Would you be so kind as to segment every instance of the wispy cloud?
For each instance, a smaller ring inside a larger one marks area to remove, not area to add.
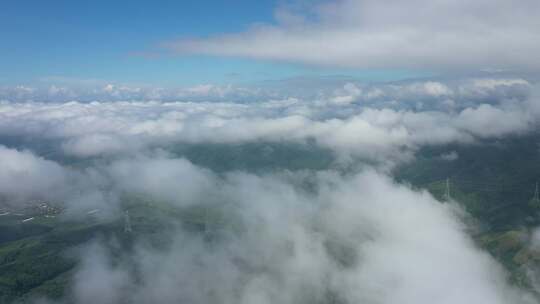
[[[516,5],[504,0],[484,0],[471,2],[446,0],[442,1],[428,1],[422,0],[404,1],[342,0],[333,2],[324,1],[307,12],[279,10],[276,17],[278,25],[256,25],[246,32],[221,34],[208,38],[174,41],[167,44],[169,48],[181,54],[205,54],[223,56],[236,56],[331,66],[363,68],[427,68],[441,70],[477,70],[484,69],[539,70],[540,59],[532,54],[540,53],[540,25],[536,12],[540,9],[538,1],[528,0]]]

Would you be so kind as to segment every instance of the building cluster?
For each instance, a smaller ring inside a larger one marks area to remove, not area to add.
[[[47,218],[55,217],[64,211],[63,210],[62,206],[44,201],[30,201],[22,205],[16,207],[7,205],[0,206],[0,217],[4,216],[27,217],[34,219],[34,217],[49,217]]]
[[[55,216],[61,213],[63,209],[59,206],[43,201],[42,201],[27,207],[27,208],[29,212],[24,212],[28,214],[33,214],[43,216]]]

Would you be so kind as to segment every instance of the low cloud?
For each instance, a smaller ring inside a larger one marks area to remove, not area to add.
[[[441,204],[425,191],[415,191],[403,185],[396,184],[389,176],[371,169],[348,175],[330,171],[306,172],[279,172],[261,175],[233,172],[218,175],[164,152],[113,159],[81,168],[69,168],[24,151],[2,148],[2,159],[17,164],[2,174],[2,191],[14,195],[24,195],[31,187],[36,196],[47,194],[52,186],[65,190],[66,197],[56,197],[65,201],[68,212],[64,216],[99,206],[108,213],[121,207],[117,198],[124,194],[144,196],[173,208],[198,205],[227,210],[217,228],[214,241],[208,242],[203,235],[177,225],[170,234],[171,240],[166,247],[152,246],[143,237],[136,242],[133,250],[123,251],[121,258],[112,254],[120,250],[118,243],[98,240],[86,245],[80,252],[80,262],[68,287],[68,294],[78,303],[116,303],[120,301],[135,303],[186,301],[192,303],[303,303],[335,301],[377,303],[431,303],[435,297],[439,303],[473,302],[478,303],[536,303],[532,295],[509,285],[505,271],[488,255],[474,245],[461,221],[463,211],[451,203]],[[9,188],[9,181],[25,169],[32,177],[24,188]],[[64,176],[78,176],[79,182],[74,182]],[[78,197],[70,195],[77,190],[82,191]]]
[[[96,240],[79,252],[80,262],[69,285],[69,293],[77,303],[158,302],[221,303],[416,303],[536,303],[530,294],[509,285],[505,271],[486,253],[475,246],[461,220],[465,212],[451,203],[441,204],[426,191],[417,191],[394,182],[387,169],[397,163],[409,160],[420,146],[465,143],[536,131],[540,114],[536,86],[524,80],[468,80],[450,82],[432,80],[375,85],[348,82],[313,98],[291,97],[249,102],[204,102],[182,101],[32,102],[6,101],[0,102],[0,138],[5,145],[0,147],[0,195],[13,204],[23,204],[30,199],[57,201],[65,205],[67,218],[85,215],[92,209],[102,210],[96,216],[118,217],[128,197],[143,197],[172,211],[195,206],[225,211],[213,241],[175,221],[163,234],[165,246],[156,246],[143,236],[134,240],[133,250],[123,251],[115,240]],[[309,144],[333,151],[338,162],[356,161],[363,165],[345,173],[330,170],[278,170],[256,174],[233,170],[217,173],[173,154],[175,147],[196,144],[236,145],[244,143],[278,143]],[[450,160],[458,157],[452,152],[441,157]],[[486,95],[496,97],[485,102]]]
[[[388,178],[372,171],[368,171],[355,176],[341,177],[331,172],[321,172],[314,176],[319,194],[313,195],[294,187],[282,175],[256,176],[240,173],[231,174],[204,197],[213,195],[233,202],[229,220],[242,227],[241,231],[222,231],[223,239],[208,243],[201,236],[180,229],[175,232],[172,244],[165,249],[152,248],[140,243],[126,263],[114,263],[108,245],[93,244],[84,249],[83,261],[75,275],[73,296],[77,303],[116,303],[123,300],[133,303],[164,302],[217,303],[274,303],[353,302],[376,303],[432,303],[435,298],[438,303],[535,303],[531,295],[509,286],[504,271],[490,256],[478,250],[465,232],[452,205],[439,203],[425,192],[416,192],[394,183]],[[180,170],[186,167],[178,162],[174,167]],[[137,280],[132,279],[135,270]]]
[[[7,148],[0,145],[0,166],[3,170],[0,170],[0,194],[6,201],[17,202],[34,199],[37,196],[47,195],[53,198],[58,189],[62,189],[69,179],[69,173],[62,167],[56,163],[37,156],[28,151],[19,151]]]
[[[103,169],[91,167],[77,169],[68,167],[36,155],[30,151],[13,149],[0,145],[0,165],[3,169],[0,173],[0,203],[19,209],[22,207],[29,206],[31,202],[39,202],[44,201],[63,204],[66,209],[67,216],[78,216],[85,212],[95,208],[100,208],[107,212],[106,216],[110,216],[117,208],[119,190],[111,191],[110,184],[110,178],[102,173]]]
[[[119,160],[109,164],[106,170],[107,174],[114,182],[116,188],[121,192],[135,194],[141,194],[148,195],[159,200],[168,202],[179,206],[192,204],[211,191],[215,186],[215,182],[211,171],[198,168],[185,159],[172,159],[161,156],[152,158],[140,156],[136,158]]]

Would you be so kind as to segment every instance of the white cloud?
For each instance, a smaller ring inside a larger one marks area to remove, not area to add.
[[[107,166],[106,173],[114,182],[116,188],[120,191],[128,193],[145,194],[162,201],[179,205],[187,205],[192,204],[210,192],[215,187],[213,179],[213,174],[209,171],[201,169],[196,167],[188,161],[183,159],[172,159],[158,156],[153,158],[141,157],[116,161]]]
[[[359,97],[362,95],[362,90],[352,83],[346,83],[343,87],[343,88],[335,91],[336,96],[331,99],[332,102],[336,104],[349,104],[353,102]]]
[[[102,89],[107,92],[112,92],[114,89],[114,85],[110,84],[108,84]]]
[[[522,133],[526,131],[531,127],[531,123],[537,118],[530,113],[523,109],[517,108],[518,109],[512,108],[506,109],[496,108],[490,105],[484,104],[476,108],[469,108],[462,111],[457,118],[457,126],[468,132],[481,137],[501,137],[510,133]]]
[[[445,153],[440,155],[440,159],[447,161],[453,161],[458,159],[459,158],[459,154],[455,151],[451,151],[447,153]]]
[[[86,211],[96,208],[101,208],[104,217],[110,216],[118,207],[116,194],[103,189],[111,188],[105,185],[111,181],[108,177],[94,168],[76,169],[60,165],[56,162],[40,157],[29,151],[12,149],[0,145],[0,166],[4,169],[0,170],[0,203],[20,207],[32,201],[44,201],[65,204],[67,216],[79,216]]]
[[[339,1],[325,1],[320,5],[314,5],[310,11],[299,13],[279,10],[278,21],[293,20],[274,25],[256,25],[246,32],[218,35],[214,37],[171,42],[166,45],[180,53],[191,53],[279,60],[321,65],[364,68],[412,68],[473,69],[538,69],[540,65],[538,57],[532,55],[540,52],[540,23],[536,13],[540,8],[537,0],[522,1],[518,4],[503,0],[454,1],[450,0],[436,1],[416,0],[408,1],[343,0]]]
[[[520,78],[475,78],[459,85],[457,89],[460,95],[467,99],[471,99],[492,100],[500,98],[521,98],[529,92],[532,86],[528,81]]]
[[[131,150],[135,150],[139,147],[136,144],[114,135],[96,134],[89,134],[79,137],[77,137],[66,140],[61,146],[62,150],[68,155],[84,157],[106,155],[104,156],[128,152]]]
[[[150,86],[140,86],[111,83],[90,82],[75,83],[58,80],[46,88],[42,87],[17,86],[13,87],[0,87],[0,99],[5,99],[24,102],[31,101],[48,101],[65,102],[74,100],[78,100],[87,102],[98,101],[144,100],[160,100],[169,101],[187,98],[192,99],[208,101],[226,99],[242,100],[259,96],[265,96],[270,94],[255,88],[227,85],[216,85],[210,84],[198,85],[191,87],[181,87],[165,88]],[[60,85],[55,83],[65,84]]]
[[[69,177],[69,173],[56,163],[37,156],[28,151],[20,151],[6,148],[5,146],[0,145],[0,175],[0,196],[7,197],[7,201],[16,202],[33,199],[40,198],[44,195],[53,199],[58,198],[59,193],[63,192],[64,185],[68,183]]]
[[[434,303],[459,303],[502,304],[535,303],[531,295],[507,285],[504,271],[489,255],[480,251],[465,233],[452,205],[439,203],[425,192],[415,192],[405,187],[393,184],[387,177],[368,171],[346,179],[329,171],[315,175],[319,195],[309,195],[292,186],[287,179],[299,177],[273,175],[260,177],[241,173],[229,174],[218,186],[205,193],[204,198],[219,197],[221,205],[228,203],[230,219],[242,227],[242,231],[208,246],[201,237],[182,230],[174,231],[173,243],[164,250],[136,245],[130,264],[112,263],[105,248],[93,245],[84,250],[82,266],[75,276],[75,296],[80,303],[91,303],[97,298],[110,304],[124,299],[131,303],[167,302],[214,303],[304,303],[323,302],[336,298],[347,303]],[[137,269],[138,281],[129,279],[131,269]],[[187,168],[182,164],[169,163],[176,169]]]
[[[473,82],[473,86],[477,88],[484,89],[494,89],[501,86],[530,86],[529,82],[523,79],[501,79],[486,78],[482,79],[474,79]]]
[[[435,97],[448,96],[453,94],[452,90],[448,87],[440,82],[429,81],[422,83],[416,83],[409,86],[408,85],[408,89],[417,94],[423,94]]]
[[[336,104],[330,98],[343,94],[360,98],[371,90],[352,84],[317,100],[289,99],[249,103],[217,102],[140,102],[0,103],[0,136],[39,139],[76,156],[111,156],[73,168],[63,166],[29,152],[0,147],[0,195],[25,201],[30,196],[63,201],[69,209],[67,215],[99,207],[106,215],[118,211],[121,194],[142,194],[161,203],[184,207],[201,203],[227,209],[230,220],[238,224],[240,231],[230,231],[220,243],[208,245],[198,236],[180,229],[174,230],[171,246],[164,251],[136,245],[133,258],[119,263],[111,263],[107,251],[99,247],[88,247],[73,282],[75,299],[80,303],[153,302],[227,303],[313,303],[337,296],[349,303],[476,303],[535,303],[528,294],[507,285],[505,272],[489,255],[476,248],[456,214],[462,212],[450,204],[441,204],[426,192],[417,192],[393,182],[388,176],[368,170],[349,176],[333,172],[284,172],[260,176],[239,172],[216,174],[196,166],[184,159],[176,159],[155,147],[169,147],[177,143],[233,143],[253,141],[304,141],[314,138],[317,144],[341,154],[392,163],[408,158],[418,146],[473,141],[477,138],[496,137],[535,129],[540,115],[537,99],[510,98],[499,104],[482,104],[451,111],[437,110],[421,111],[369,106],[356,103]],[[432,82],[425,84],[408,84],[377,88],[386,95],[425,96],[442,100],[460,95],[449,86]],[[306,193],[305,188],[294,186],[309,181],[317,191]],[[138,269],[138,280],[130,280],[131,269]],[[451,153],[443,157],[450,159],[458,156]],[[26,183],[18,182],[21,175]]]
[[[255,141],[292,141],[300,143],[313,139],[322,147],[331,149],[341,156],[354,156],[388,162],[398,161],[409,158],[411,152],[421,145],[440,144],[455,142],[470,142],[477,138],[498,137],[526,132],[537,126],[540,114],[537,97],[528,93],[534,86],[521,79],[477,79],[449,84],[432,81],[372,86],[350,83],[313,99],[291,98],[244,103],[226,102],[121,102],[17,103],[5,101],[0,104],[0,135],[27,138],[39,137],[45,141],[55,142],[55,146],[66,154],[79,157],[110,156],[117,154],[133,154],[142,150],[168,146],[174,143],[237,143]],[[483,103],[486,97],[490,103]]]

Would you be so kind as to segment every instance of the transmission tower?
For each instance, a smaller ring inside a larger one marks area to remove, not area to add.
[[[205,238],[209,238],[211,234],[210,222],[209,211],[209,207],[205,207],[204,216],[204,236]]]
[[[533,203],[540,204],[539,191],[539,186],[538,182],[536,182],[534,195],[532,201]]]
[[[124,219],[125,224],[124,227],[124,231],[125,233],[129,233],[133,231],[132,230],[130,222],[129,211],[126,210],[125,212]]]
[[[446,179],[445,188],[444,198],[446,201],[450,201],[451,200],[450,189],[450,178],[448,178]]]

